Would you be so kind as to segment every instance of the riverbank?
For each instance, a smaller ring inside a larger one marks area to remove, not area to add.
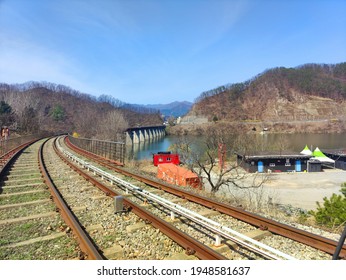
[[[210,127],[233,131],[233,133],[260,133],[265,127],[268,133],[285,133],[289,134],[294,133],[346,133],[346,123],[345,119],[324,119],[322,120],[310,120],[302,121],[304,120],[290,121],[256,121],[252,120],[236,121],[199,122],[186,122],[173,126],[167,128],[167,133],[171,135],[204,135],[206,131],[212,128]]]

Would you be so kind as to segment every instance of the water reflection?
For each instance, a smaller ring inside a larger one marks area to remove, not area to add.
[[[338,134],[314,134],[309,133],[305,134],[268,134],[267,138],[265,142],[270,145],[280,144],[281,141],[285,141],[287,145],[289,150],[300,152],[306,145],[312,150],[318,147],[321,149],[337,149],[346,148],[346,133]]]
[[[172,143],[175,143],[173,139],[170,139],[172,138],[168,136],[160,139],[154,139],[150,141],[147,141],[131,145],[126,147],[127,149],[127,158],[130,159],[134,160],[151,159],[153,154],[158,152],[161,151],[168,151],[169,148]]]
[[[346,148],[346,133],[336,134],[265,134],[261,135],[259,134],[248,136],[251,137],[257,137],[261,144],[259,149],[266,150],[279,150],[281,149],[299,152],[307,145],[312,150],[318,147],[321,149],[337,149]],[[162,151],[168,151],[170,146],[178,142],[182,139],[177,136],[167,136],[158,140],[148,141],[130,146],[127,146],[127,158],[136,160],[147,159],[151,159],[153,154]],[[203,140],[203,138],[199,136],[185,136],[186,140],[198,146],[197,143]]]

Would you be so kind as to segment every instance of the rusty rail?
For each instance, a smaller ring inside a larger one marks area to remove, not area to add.
[[[28,143],[31,143],[36,140],[44,138],[47,135],[37,134],[35,135],[27,135],[19,137],[13,137],[15,138],[10,137],[6,139],[0,138],[0,158],[1,158],[13,150]]]
[[[174,227],[169,223],[154,215],[142,207],[141,207],[134,203],[129,199],[123,198],[124,204],[126,208],[134,213],[140,217],[147,222],[151,224],[180,245],[185,249],[188,254],[192,254],[200,259],[209,260],[224,260],[228,259],[214,250],[188,235]],[[108,196],[114,197],[120,195],[112,189],[106,186],[97,180],[87,174],[81,170],[75,165],[66,159],[61,153],[57,151],[60,158],[70,166],[71,168],[77,172],[87,180],[104,192]]]
[[[86,233],[82,228],[79,223],[76,217],[72,213],[52,181],[46,169],[46,166],[43,157],[43,147],[48,140],[48,138],[40,147],[38,156],[39,160],[40,169],[46,185],[47,185],[54,201],[57,206],[60,213],[62,217],[66,223],[71,228],[73,233],[76,237],[81,249],[85,254],[86,259],[95,260],[100,260],[105,259],[98,251],[96,247]]]
[[[96,155],[93,155],[82,150],[77,147],[73,146],[71,142],[66,141],[66,144],[77,152],[93,158],[94,160],[111,169],[124,175],[132,177],[144,183],[173,194],[193,202],[198,203],[212,209],[228,215],[257,227],[263,230],[267,230],[271,232],[288,238],[333,255],[339,242],[302,230],[293,227],[261,216],[253,213],[248,212],[242,209],[235,207],[198,195],[189,192],[183,189],[179,188],[150,179],[128,171],[102,159]],[[343,245],[339,253],[340,258],[346,258],[346,245]]]

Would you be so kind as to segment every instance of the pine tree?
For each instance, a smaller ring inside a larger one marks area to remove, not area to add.
[[[346,182],[341,185],[341,191],[342,195],[333,194],[329,199],[325,197],[323,199],[323,206],[318,201],[317,204],[318,206],[317,211],[311,211],[316,220],[318,224],[327,226],[333,228],[344,225],[346,222]]]

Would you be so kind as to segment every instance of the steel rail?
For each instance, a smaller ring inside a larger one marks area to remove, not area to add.
[[[267,230],[271,232],[288,238],[333,255],[338,245],[338,242],[297,228],[275,221],[230,205],[210,199],[170,185],[162,183],[146,177],[130,172],[111,163],[105,161],[105,159],[89,152],[86,152],[72,144],[65,136],[65,142],[69,147],[77,152],[93,159],[103,165],[111,169],[124,175],[132,177],[146,184],[173,194],[193,202],[198,203],[216,211],[226,214],[257,227],[263,230]],[[344,244],[340,250],[339,258],[346,258],[346,245]]]
[[[103,179],[109,181],[112,185],[114,184],[126,191],[127,194],[129,190],[133,194],[140,196],[144,201],[146,200],[150,203],[156,203],[171,211],[171,217],[175,213],[190,220],[214,233],[217,237],[222,236],[237,243],[237,244],[263,256],[270,259],[280,259],[280,258],[292,260],[293,257],[271,247],[257,241],[245,235],[235,231],[197,213],[152,193],[132,184],[117,177],[91,164],[90,162],[83,160],[77,156],[62,148],[59,142],[58,148],[69,158],[74,162],[78,163],[83,168],[94,173]]]
[[[169,237],[176,242],[185,249],[188,254],[192,254],[200,259],[207,260],[227,260],[227,258],[214,250],[176,228],[169,223],[151,213],[142,207],[141,207],[127,198],[123,198],[124,205],[127,209],[143,219],[143,220],[157,228],[163,233]],[[59,157],[67,163],[70,167],[87,180],[94,185],[104,192],[108,196],[114,197],[120,195],[120,194],[100,182],[81,170],[79,167],[69,161],[63,156],[55,145],[55,148],[59,154]]]
[[[51,194],[52,198],[57,206],[60,213],[63,219],[66,223],[72,230],[73,234],[77,237],[77,240],[82,251],[84,252],[86,259],[95,260],[100,260],[105,259],[99,252],[98,250],[87,234],[82,228],[74,214],[72,213],[54,184],[51,179],[46,167],[43,156],[43,148],[49,139],[46,139],[44,143],[40,147],[38,155],[39,163],[40,170],[43,177],[45,183],[48,187]]]
[[[141,181],[148,184],[177,195],[190,201],[204,205],[214,210],[231,216],[235,218],[255,226],[263,230],[267,230],[271,232],[310,246],[323,251],[332,255],[334,252],[338,242],[306,231],[298,229],[288,225],[269,219],[253,213],[248,212],[242,209],[230,206],[220,202],[213,200],[181,190],[174,188],[174,189],[169,186],[163,186],[159,183],[145,178]],[[340,255],[342,258],[346,258],[346,245],[343,245]],[[128,173],[127,176],[131,176]]]

